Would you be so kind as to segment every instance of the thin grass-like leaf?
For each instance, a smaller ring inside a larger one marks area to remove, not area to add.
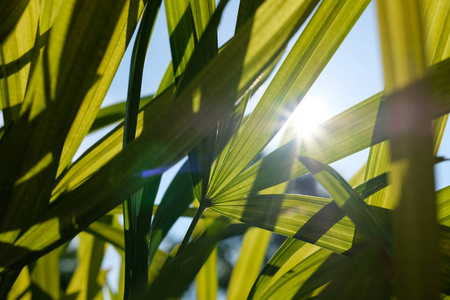
[[[87,93],[82,103],[79,108],[75,119],[66,138],[61,157],[57,174],[60,175],[71,161],[79,146],[91,127],[100,108],[100,106],[113,79],[122,57],[140,18],[146,1],[141,1],[137,2],[128,0],[120,4],[121,10],[118,17],[116,27],[109,38],[110,42],[98,67],[97,76],[102,76],[96,79],[94,84],[91,88],[91,92]],[[101,11],[103,8],[97,6],[96,10]],[[105,25],[98,25],[101,29]],[[98,39],[95,43],[99,43]]]
[[[424,11],[424,20],[425,46],[427,53],[427,64],[434,64],[446,59],[450,56],[450,45],[449,41],[450,37],[450,22],[448,17],[450,13],[450,3],[446,1],[435,0],[433,1],[426,1],[426,5]],[[434,148],[433,153],[437,155],[448,119],[448,115],[445,115],[433,122],[434,141],[433,139]]]
[[[63,147],[68,136],[71,144],[74,138],[81,143],[82,135],[78,131],[89,130],[91,123],[87,124],[91,113],[95,117],[96,111],[88,108],[91,103],[92,97],[98,100],[98,108],[106,90],[105,81],[109,84],[108,77],[112,80],[114,65],[109,59],[118,52],[123,53],[126,42],[126,26],[128,13],[137,7],[128,9],[125,1],[116,1],[113,6],[109,1],[78,1],[76,6],[74,1],[65,1],[51,30],[51,35],[43,57],[33,73],[21,111],[21,116],[12,129],[12,134],[5,146],[0,149],[2,166],[10,168],[6,177],[4,172],[0,172],[0,180],[2,184],[2,204],[5,208],[1,225],[3,233],[1,239],[4,243],[9,243],[16,239],[20,230],[25,229],[40,218],[47,209],[49,197],[58,168],[64,168],[64,162],[60,163],[60,158],[66,156]],[[76,127],[77,134],[73,135],[69,132],[72,125]],[[120,55],[113,58],[117,60],[117,67],[120,59]],[[102,78],[96,81],[98,74],[103,74]],[[78,18],[70,18],[74,13]],[[52,64],[47,60],[52,57]],[[73,158],[69,156],[67,163]],[[22,139],[15,139],[19,135]],[[98,22],[103,26],[97,26]],[[62,67],[60,61],[64,62]]]
[[[62,249],[56,249],[44,256],[37,260],[30,268],[31,290],[34,298],[39,299],[61,299],[60,284],[60,277],[59,260],[60,256],[66,247],[63,246]]]
[[[150,240],[149,261],[152,262],[154,256],[160,244],[172,226],[194,200],[194,196],[192,186],[193,185],[189,171],[188,161],[181,168],[167,189],[155,214],[150,233]]]
[[[52,192],[52,196],[51,201],[54,201],[57,197],[69,192],[82,183],[96,171],[107,163],[123,149],[123,122],[117,126],[117,127],[96,143],[78,159],[75,163],[71,165],[69,169],[61,175]],[[174,91],[173,85],[164,92],[155,97],[155,99],[145,106],[138,116],[136,132],[136,137],[140,136],[143,130],[144,120],[144,115],[152,113],[151,118],[165,106],[169,103]],[[165,169],[160,171],[165,171]]]
[[[86,233],[82,233],[79,235],[80,239],[80,244],[77,255],[79,260],[79,264],[71,279],[66,291],[66,297],[70,297],[70,295],[76,295],[77,298],[84,299],[94,299],[101,287],[98,283],[97,280],[100,270],[101,263],[106,249],[106,243]]]
[[[261,264],[265,257],[266,251],[272,235],[270,231],[262,230],[259,228],[249,228],[249,229],[244,236],[238,261],[234,267],[227,292],[227,299],[244,299],[248,297],[251,287],[261,268]]]
[[[275,275],[282,272],[281,268],[288,269],[284,271],[288,271],[290,268],[286,264],[291,257],[301,248],[305,245],[305,242],[292,238],[288,238],[280,247],[265,266],[259,275],[252,288],[249,295],[248,299],[260,299],[261,296],[270,284],[270,282],[275,282]]]
[[[450,186],[447,186],[447,187],[440,190],[436,192],[437,211],[439,223],[449,227],[450,223],[449,224],[450,217]]]
[[[135,283],[135,290],[133,294],[141,291],[146,290],[148,282],[149,258],[150,227],[153,214],[154,203],[161,179],[161,176],[156,176],[144,186],[136,214],[135,250],[135,263],[133,271]]]
[[[30,276],[28,267],[24,267],[18,276],[13,285],[9,291],[5,291],[7,292],[7,300],[15,300],[19,299],[26,300],[32,300],[32,295],[30,287]],[[1,296],[4,297],[4,295]]]
[[[0,282],[0,295],[2,299],[6,298],[9,292],[12,288],[15,283],[16,279],[17,279],[21,272],[22,273],[20,269],[17,269],[3,276]],[[25,267],[24,269],[29,269]]]
[[[15,9],[20,11],[20,5],[25,4],[23,13],[15,28],[3,42],[0,42],[0,107],[3,111],[4,124],[7,126],[13,121],[19,118],[20,107],[25,95],[33,53],[36,41],[39,13],[39,1],[31,0],[33,1],[4,1],[0,6],[8,6],[6,3],[10,3],[19,2]],[[0,40],[1,38],[1,29],[7,21],[7,17],[1,18],[2,22],[0,29]]]
[[[129,299],[134,298],[136,294],[146,289],[148,280],[148,246],[150,223],[152,215],[154,199],[159,185],[160,178],[159,176],[145,185],[144,192],[138,204],[138,194],[130,195],[125,201],[123,205],[125,249],[125,286],[124,299]],[[161,2],[162,1],[158,1],[147,4],[144,11],[142,19],[136,38],[132,54],[124,123],[123,143],[123,147],[135,139],[141,92],[143,72],[147,50]]]
[[[218,219],[212,224],[202,236],[188,245],[186,249],[164,265],[158,275],[150,286],[146,296],[158,299],[176,298],[180,297],[192,281],[219,241],[230,236],[242,233],[246,226],[238,225],[231,226],[227,231],[228,223],[222,219]],[[173,282],[178,282],[174,286]]]
[[[159,250],[158,249],[156,253],[154,256],[151,264],[149,269],[148,278],[149,279],[148,284],[151,285],[156,277],[157,277],[161,269],[169,258],[173,258],[171,255],[163,251]]]
[[[200,300],[204,299],[205,300],[211,299],[212,300],[216,299],[218,288],[218,282],[217,255],[217,245],[212,251],[210,255],[205,262],[199,271],[196,276],[196,281],[197,299]],[[198,238],[207,231],[209,226],[214,225],[215,219],[200,219],[193,233],[193,238]]]
[[[180,76],[183,72],[194,50],[194,37],[195,27],[193,23],[193,15],[191,1],[187,0],[178,1],[170,0],[164,2],[169,36],[171,48],[173,73],[175,74],[175,78]]]
[[[334,169],[313,159],[305,157],[299,157],[300,162],[307,167],[312,174],[330,194],[336,203],[342,210],[368,238],[381,237],[385,239],[384,241],[390,248],[392,245],[392,240],[391,233],[371,210],[369,206],[363,201],[364,198],[359,195]],[[378,187],[376,183],[374,187]]]
[[[97,238],[109,243],[115,247],[123,251],[125,250],[125,246],[124,237],[123,227],[116,224],[109,224],[105,222],[101,221],[97,221],[93,223],[86,229],[85,228],[85,232],[90,234]]]
[[[91,127],[89,133],[93,132],[106,126],[122,120],[125,118],[126,102],[121,102],[119,103],[102,108],[98,113],[96,118]],[[153,99],[153,95],[149,95],[141,98],[139,104],[141,108],[147,104]]]
[[[27,5],[30,1],[28,0],[14,0],[12,1],[4,1],[0,2],[0,19],[2,22],[0,28],[0,43],[1,45],[4,41],[17,25],[17,23],[26,9]]]
[[[355,174],[348,182],[352,187],[355,186],[364,182],[366,169],[367,165],[365,163]]]
[[[276,282],[262,295],[260,299],[307,299],[313,292],[331,279],[334,272],[337,268],[341,268],[344,263],[349,259],[344,256],[335,253],[331,255],[331,253],[325,249],[320,249],[314,252],[303,260],[287,273],[285,274]]]
[[[216,298],[218,288],[217,267],[217,246],[212,252],[209,257],[203,265],[196,277],[196,284],[197,300],[215,300]]]

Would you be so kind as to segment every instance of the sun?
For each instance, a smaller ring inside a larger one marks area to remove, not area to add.
[[[301,138],[305,138],[310,137],[316,134],[317,129],[320,124],[327,120],[330,116],[329,111],[323,102],[319,98],[311,97],[306,96],[297,107],[290,117],[289,121],[291,126],[295,128],[297,132],[297,136]]]

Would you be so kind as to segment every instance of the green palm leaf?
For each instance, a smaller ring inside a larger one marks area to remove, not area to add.
[[[0,18],[2,21],[0,28],[0,43],[1,45],[15,27],[17,23],[26,9],[28,4],[31,1],[23,0],[15,0],[13,1],[4,1],[0,2]]]
[[[285,60],[253,112],[240,130],[234,146],[230,149],[226,159],[222,165],[218,165],[211,181],[211,187],[207,197],[212,199],[219,198],[229,190],[235,190],[232,182],[256,157],[269,142],[283,124],[282,120],[301,100],[325,66],[367,5],[369,1],[324,1],[319,7]]]
[[[275,0],[271,0],[264,3],[259,9],[252,23],[245,26],[228,45],[189,85],[184,91],[171,102],[178,104],[159,108],[154,102],[150,116],[145,114],[146,129],[142,134],[117,156],[76,189],[66,195],[46,213],[40,224],[36,224],[20,237],[12,251],[2,256],[5,260],[1,264],[3,268],[19,262],[25,254],[31,255],[33,250],[49,250],[73,236],[101,215],[110,210],[143,185],[147,180],[145,171],[152,172],[173,163],[178,160],[197,142],[208,132],[208,128],[232,107],[236,99],[235,95],[240,95],[246,91],[264,69],[284,46],[299,26],[302,19],[302,13],[308,7],[307,3],[294,1],[290,2]],[[234,64],[230,64],[229,57],[243,57],[245,52],[245,68],[242,68],[241,61],[233,59]],[[200,109],[192,111],[194,103],[201,103]],[[112,189],[99,190],[99,188],[107,183]],[[262,60],[258,53],[262,52],[266,54]],[[16,246],[22,249],[20,255],[16,250]],[[225,73],[220,66],[227,66]],[[14,259],[8,259],[14,251]],[[279,17],[274,19],[274,10]],[[200,89],[207,85],[209,89]],[[255,32],[250,37],[249,32]],[[164,127],[164,134],[160,131]],[[46,233],[42,239],[42,232]]]
[[[258,161],[232,180],[229,185],[230,189],[222,193],[216,200],[229,199],[246,195],[253,191],[258,191],[299,176],[306,174],[306,170],[299,162],[293,161],[290,168],[280,168],[283,164],[285,158],[293,155],[293,154],[310,157],[325,163],[331,163],[378,143],[387,139],[384,125],[386,114],[386,106],[380,106],[382,94],[378,93],[322,124],[318,129],[320,136],[315,136],[301,143],[299,139],[293,140],[277,149],[262,159]],[[430,77],[432,84],[433,97],[431,100],[433,104],[433,116],[436,118],[448,113],[450,109],[450,90],[449,85],[445,83],[445,79],[450,69],[450,60],[447,59],[429,69]],[[277,169],[277,176],[272,176]]]

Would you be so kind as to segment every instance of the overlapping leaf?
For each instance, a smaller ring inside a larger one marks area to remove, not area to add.
[[[101,273],[100,268],[106,248],[105,242],[91,235],[85,233],[79,234],[80,241],[80,245],[77,253],[79,261],[79,265],[75,271],[66,290],[66,297],[75,296],[79,299],[94,299],[97,294],[102,292],[101,291],[102,282],[97,282],[97,278]]]
[[[39,1],[14,1],[25,3],[26,8],[16,27],[7,38],[0,45],[0,107],[3,111],[4,122],[6,126],[19,117],[20,106],[24,97],[34,52],[36,34],[39,15]],[[15,9],[20,11],[20,6]]]
[[[231,109],[238,96],[245,92],[265,68],[277,55],[300,25],[304,11],[309,7],[308,2],[268,0],[259,8],[252,23],[248,23],[233,39],[228,45],[189,85],[183,92],[172,101],[173,105],[160,107],[152,103],[147,107],[152,107],[151,111],[143,111],[142,116],[146,124],[144,133],[133,142],[128,147],[76,189],[62,197],[43,218],[41,222],[30,228],[7,252],[15,257],[11,260],[6,253],[2,257],[2,268],[19,263],[25,255],[38,255],[30,251],[47,251],[68,239],[85,227],[94,220],[114,207],[128,195],[137,190],[147,179],[146,172],[157,172],[159,168],[164,168],[178,160],[209,131],[210,126]],[[97,188],[106,185],[111,188],[105,189]],[[200,103],[199,110],[193,109]],[[262,58],[259,53],[266,53]],[[219,67],[227,65],[225,69]],[[42,232],[46,233],[43,238]]]
[[[423,11],[423,15],[425,47],[427,54],[426,62],[428,66],[435,64],[449,57],[450,53],[449,38],[450,23],[447,16],[450,11],[450,5],[444,1],[427,0],[425,9]],[[372,146],[368,161],[368,165],[365,178],[368,179],[388,171],[390,156],[389,146],[387,142]],[[434,135],[434,155],[436,155],[440,145],[448,116],[444,115],[434,121],[433,127]],[[394,204],[390,195],[390,188],[374,195],[367,200],[369,204],[388,208],[392,208]]]
[[[293,140],[277,149],[251,166],[231,181],[229,186],[233,188],[224,192],[215,199],[219,202],[223,199],[230,199],[248,194],[252,191],[258,191],[296,177],[306,174],[306,169],[298,162],[294,161],[289,169],[278,168],[287,156],[293,152],[298,155],[310,157],[326,163],[331,163],[387,139],[384,126],[386,110],[385,106],[380,106],[382,94],[378,93],[322,124],[318,129],[319,135],[313,136],[301,143],[299,139]],[[450,86],[444,82],[450,71],[450,59],[431,67],[429,71],[433,94],[432,102],[434,119],[450,112]],[[278,172],[279,176],[273,176],[274,170]]]
[[[246,226],[239,225],[235,225],[227,229],[228,225],[223,219],[218,219],[209,227],[205,233],[194,242],[189,244],[187,248],[173,259],[166,263],[162,268],[160,272],[151,285],[146,295],[158,299],[174,298],[180,297],[192,281],[199,270],[219,241],[230,236],[242,233]],[[178,282],[174,286],[173,282]]]
[[[26,9],[27,5],[30,1],[26,0],[15,0],[13,1],[4,1],[0,2],[0,18],[2,21],[0,28],[0,43],[1,45],[15,27],[16,27],[17,23]]]
[[[134,298],[137,293],[146,289],[148,272],[148,256],[150,223],[151,221],[154,201],[161,177],[159,176],[145,184],[142,193],[138,193],[128,196],[123,204],[125,249],[125,286],[124,299],[129,299]],[[157,1],[148,4],[145,8],[141,23],[138,30],[133,50],[131,61],[124,125],[123,143],[124,147],[136,138],[136,127],[140,103],[143,72],[147,50],[161,2]]]
[[[307,243],[293,238],[288,238],[280,247],[265,266],[259,275],[254,284],[251,290],[248,299],[259,299],[268,286],[270,286],[270,283],[276,280],[276,275],[282,273],[282,268],[284,268],[287,272],[292,266],[287,265],[288,260],[300,249]]]
[[[2,165],[10,170],[1,172],[0,177],[2,184],[2,204],[7,212],[2,219],[2,241],[8,243],[14,241],[20,230],[27,228],[44,214],[47,208],[49,198],[57,171],[62,170],[72,157],[69,152],[73,154],[84,136],[83,130],[89,130],[97,111],[89,105],[99,107],[124,51],[127,40],[127,32],[133,25],[131,14],[139,10],[139,4],[129,8],[127,1],[119,1],[112,5],[108,2],[74,1],[65,1],[52,28],[48,43],[29,82],[24,103],[21,109],[21,116],[12,129],[12,133],[0,149]],[[71,19],[72,14],[77,14],[77,18]],[[98,79],[99,74],[104,75]]]
[[[392,181],[392,201],[395,205],[393,224],[395,247],[394,247],[396,279],[395,287],[398,299],[438,299],[439,289],[438,230],[436,224],[436,207],[434,185],[433,135],[431,126],[433,118],[430,99],[431,95],[426,82],[420,82],[426,76],[426,58],[421,19],[422,9],[420,1],[378,1],[378,10],[384,70],[387,113],[386,124],[390,144],[391,154],[390,162]]]
[[[385,243],[390,246],[392,246],[392,237],[389,231],[373,212],[367,204],[363,200],[364,198],[359,195],[334,169],[313,159],[305,157],[299,157],[298,159],[302,162],[319,182],[330,194],[333,199],[340,208],[355,224],[367,237],[374,238],[378,237],[383,238]],[[374,184],[375,188],[378,184]]]
[[[323,1],[293,47],[253,112],[238,133],[238,137],[226,160],[223,160],[221,165],[216,165],[216,169],[211,181],[211,187],[207,195],[211,200],[220,197],[229,190],[236,190],[232,182],[256,157],[269,142],[283,124],[283,119],[289,116],[291,109],[298,104],[314,82],[367,5],[369,1]]]

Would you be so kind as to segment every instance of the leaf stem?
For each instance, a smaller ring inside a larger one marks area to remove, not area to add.
[[[206,209],[207,209],[208,205],[204,205],[205,201],[201,201],[199,206],[194,216],[190,225],[182,242],[178,250],[177,255],[183,251],[186,247],[191,236],[201,216]]]

